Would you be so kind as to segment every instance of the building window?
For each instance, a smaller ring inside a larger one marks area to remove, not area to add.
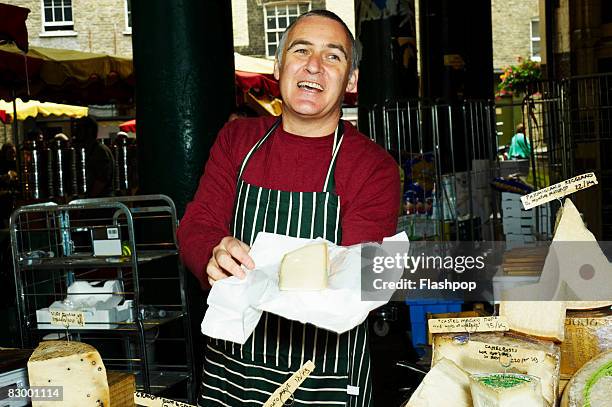
[[[132,24],[131,5],[131,0],[125,0],[125,4],[126,26],[126,32],[131,32],[132,28]]]
[[[541,61],[540,46],[541,42],[540,41],[540,36],[539,19],[531,19],[531,43],[530,41],[531,47],[531,60],[536,61]]]
[[[299,15],[311,10],[311,2],[284,2],[280,3],[269,4],[264,6],[264,21],[265,33],[266,55],[269,58],[273,58],[277,49],[282,34],[291,23],[296,20]]]
[[[72,31],[74,28],[72,8],[72,0],[43,0],[43,21],[44,31]]]

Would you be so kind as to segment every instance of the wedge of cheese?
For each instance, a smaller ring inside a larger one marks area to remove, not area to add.
[[[106,370],[99,354],[94,347],[81,342],[55,341],[42,341],[34,351],[27,364],[29,382],[30,386],[61,386],[63,390],[63,401],[32,401],[33,407],[61,406],[66,407],[106,407],[110,406],[109,388],[107,380]]]
[[[472,407],[472,401],[469,384],[469,378],[467,373],[453,362],[447,359],[441,359],[427,374],[404,407]]]
[[[564,206],[558,213],[555,234],[551,245],[538,283],[512,288],[502,292],[502,300],[508,301],[512,300],[517,301],[545,300],[564,301],[567,309],[589,309],[609,306],[612,302],[612,285],[608,284],[612,276],[612,266],[602,251],[596,239],[583,222],[579,212],[570,199],[566,199]]]
[[[326,242],[310,244],[285,254],[281,262],[279,277],[279,290],[300,290],[304,291],[313,290],[322,290],[327,288],[329,269],[328,250]]]
[[[504,373],[472,375],[470,375],[470,388],[474,407],[543,407],[545,404],[543,397],[539,378],[528,375]]]
[[[607,407],[612,405],[612,351],[607,351],[594,358],[584,365],[572,378],[565,388],[561,402],[561,407],[582,407],[586,406],[595,407]]]
[[[435,334],[433,340],[432,367],[444,359],[449,359],[469,374],[492,373],[497,373],[504,370],[504,366],[511,362],[507,369],[508,373],[517,373],[540,377],[542,395],[546,401],[547,405],[553,406],[557,398],[560,366],[560,347],[554,343],[535,339],[523,338],[506,333],[474,333],[469,336],[452,334]]]
[[[501,301],[498,315],[505,317],[508,322],[510,330],[542,339],[560,342],[564,341],[565,328],[566,306],[564,302],[560,301]]]

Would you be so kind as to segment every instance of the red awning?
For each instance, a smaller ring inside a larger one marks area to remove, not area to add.
[[[136,120],[134,119],[131,120],[130,120],[120,124],[119,127],[121,131],[130,132],[136,133]]]
[[[28,52],[28,36],[26,24],[25,22],[30,11],[29,9],[5,4],[0,4],[0,43],[3,41],[14,42],[16,46],[24,52]]]

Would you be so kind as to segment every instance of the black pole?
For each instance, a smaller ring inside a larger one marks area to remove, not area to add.
[[[133,49],[136,80],[136,98],[139,158],[140,193],[164,193],[175,201],[178,213],[181,217],[185,206],[191,199],[195,191],[211,146],[219,130],[225,122],[235,101],[231,1],[156,0],[133,0]]]

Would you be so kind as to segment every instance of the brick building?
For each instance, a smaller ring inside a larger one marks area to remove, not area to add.
[[[496,72],[500,72],[506,66],[516,64],[517,57],[530,58],[537,61],[541,61],[541,48],[540,20],[539,0],[491,0],[492,15],[493,48],[494,68]]]
[[[280,36],[284,30],[299,14],[312,9],[325,9],[335,12],[346,22],[349,28],[354,33],[355,18],[353,0],[313,0],[309,1],[297,0],[286,1],[270,0],[232,0],[232,6],[234,37],[234,47],[237,52],[245,55],[272,58],[276,49]]]
[[[26,22],[28,30],[30,45],[37,46],[77,50],[87,52],[104,53],[122,56],[132,56],[132,48],[130,8],[130,0],[81,0],[77,1],[67,0],[2,0],[5,3],[27,8],[31,10]]]

